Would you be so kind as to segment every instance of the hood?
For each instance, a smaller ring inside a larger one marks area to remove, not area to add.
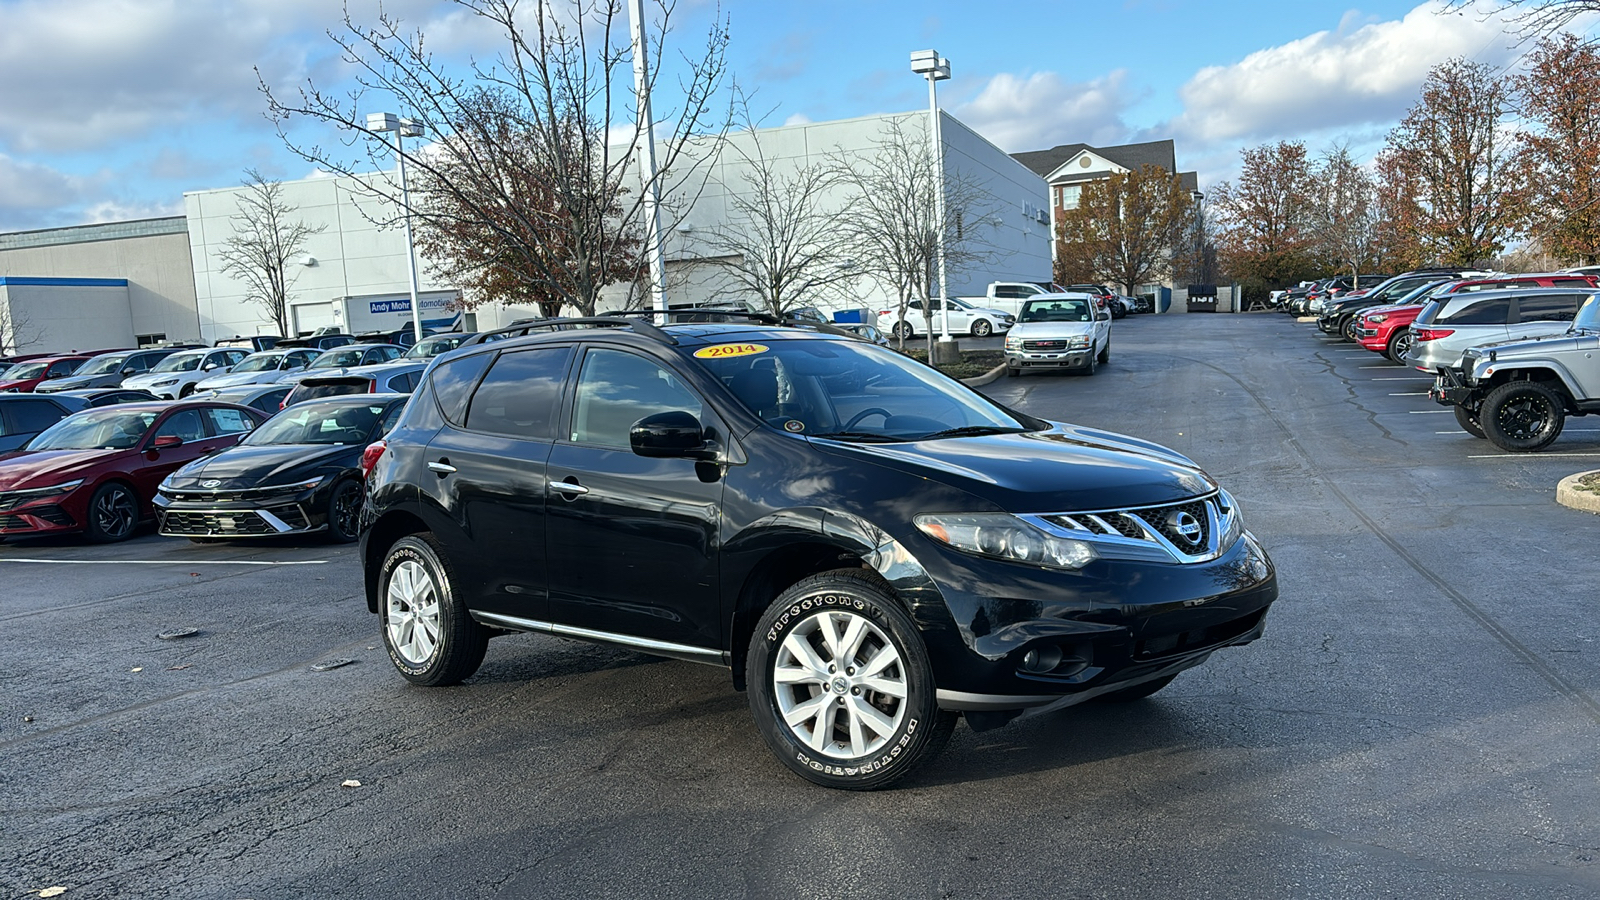
[[[1422,304],[1392,304],[1388,305],[1381,305],[1369,308],[1364,311],[1363,315],[1383,314],[1387,315],[1405,311],[1420,312]]]
[[[969,312],[985,314],[1000,318],[1010,317],[1014,318],[1014,314],[995,308],[974,306],[969,309]]]
[[[1007,337],[1029,340],[1042,340],[1088,336],[1092,335],[1095,323],[1091,322],[1043,322],[1017,323],[1009,331]]]
[[[1574,349],[1580,349],[1585,345],[1592,349],[1600,340],[1600,336],[1589,332],[1578,332],[1568,331],[1558,333],[1478,344],[1466,350],[1464,356],[1486,357],[1489,351],[1500,353],[1513,353],[1519,349],[1526,347],[1542,354],[1557,350],[1564,349],[1562,342],[1566,342]]]
[[[1190,460],[1172,450],[1136,438],[1069,425],[1056,425],[1050,431],[892,444],[848,444],[814,439],[814,445],[824,452],[866,461],[959,488],[1012,513],[1037,513],[1106,510],[1174,503],[1213,491],[1218,486]]]
[[[192,488],[195,482],[217,480],[221,484],[213,486],[220,490],[287,484],[308,480],[330,471],[356,468],[365,445],[284,444],[280,445],[238,445],[184,466],[171,476],[173,487]]]
[[[0,491],[45,487],[85,476],[109,460],[128,455],[137,455],[137,451],[129,449],[119,450],[92,449],[88,450],[17,451],[0,455]]]
[[[26,390],[39,382],[42,379],[26,379],[24,380],[14,380],[0,381],[0,391],[15,389],[19,389]]]
[[[34,390],[43,393],[48,393],[97,387],[113,387],[118,385],[121,379],[121,375],[105,375],[103,376],[70,376],[53,380],[45,385],[41,385]]]

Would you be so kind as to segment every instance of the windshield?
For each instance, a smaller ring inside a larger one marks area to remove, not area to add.
[[[1080,299],[1054,299],[1050,300],[1030,300],[1025,303],[1018,317],[1018,323],[1049,322],[1091,322],[1092,316],[1087,301]]]
[[[49,362],[28,362],[19,364],[5,373],[8,380],[24,380],[38,377],[43,374]]]
[[[695,360],[722,382],[743,405],[772,426],[796,435],[866,442],[905,441],[1027,431],[1045,426],[1036,420],[1022,420],[933,369],[894,352],[857,340],[783,340],[771,344],[747,343],[716,345],[696,350]]]
[[[269,371],[277,369],[286,354],[280,353],[263,353],[250,356],[242,361],[231,370],[234,373],[238,373],[258,371]]]
[[[248,435],[241,443],[250,445],[317,444],[365,444],[385,409],[386,404],[301,403],[277,415]]]
[[[160,413],[156,410],[133,412],[106,409],[89,411],[69,416],[42,432],[29,443],[27,450],[131,449],[135,447]]]
[[[113,373],[119,371],[128,357],[124,354],[97,357],[91,360],[74,374],[82,376],[93,376]]]
[[[1572,331],[1600,332],[1600,294],[1595,294],[1586,299],[1579,308],[1570,327]]]
[[[205,354],[176,354],[166,358],[149,371],[154,373],[193,371],[198,368]]]
[[[430,358],[457,348],[471,335],[465,334],[454,334],[446,336],[427,338],[411,347],[403,356],[409,358]]]
[[[360,365],[365,348],[357,347],[342,348],[326,351],[311,362],[308,368],[314,369],[346,367],[351,367]]]
[[[1392,301],[1394,305],[1420,304],[1427,299],[1440,293],[1442,288],[1448,288],[1454,282],[1430,282],[1419,286]]]

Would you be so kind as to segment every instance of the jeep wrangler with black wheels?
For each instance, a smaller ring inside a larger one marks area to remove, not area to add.
[[[884,788],[935,757],[962,716],[976,730],[1098,698],[1131,700],[1153,693],[1218,650],[1255,641],[1278,591],[1273,566],[1230,495],[1181,454],[1143,440],[1027,417],[899,354],[822,325],[796,325],[749,313],[696,311],[699,322],[664,313],[544,321],[480,335],[436,360],[393,430],[363,454],[367,488],[360,532],[368,601],[396,669],[414,685],[459,684],[481,665],[491,637],[521,632],[550,634],[728,668],[769,748],[795,773],[822,786],[858,790]]]

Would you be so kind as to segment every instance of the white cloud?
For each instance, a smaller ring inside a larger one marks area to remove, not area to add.
[[[83,211],[81,217],[84,224],[107,222],[116,222],[141,219],[175,216],[184,214],[184,204],[181,199],[167,203],[152,203],[126,202],[115,200],[105,200],[92,204]]]
[[[46,166],[15,160],[0,154],[0,229],[25,229],[57,224],[55,214],[60,207],[76,202],[80,195],[80,186],[73,178]]]
[[[1336,30],[1318,32],[1291,42],[1251,53],[1235,65],[1203,68],[1180,89],[1185,112],[1157,130],[1195,148],[1216,143],[1297,136],[1306,133],[1396,121],[1415,100],[1429,68],[1458,55],[1497,65],[1515,57],[1514,38],[1505,35],[1503,21],[1474,13],[1440,15],[1441,3],[1429,2],[1416,7],[1400,20],[1367,22],[1352,12],[1344,14]]]
[[[1093,145],[1114,144],[1126,139],[1129,130],[1120,115],[1134,101],[1125,70],[1116,70],[1101,78],[1081,83],[1066,82],[1055,72],[1039,72],[1025,77],[1003,72],[993,77],[976,97],[953,108],[954,115],[1009,153],[1048,148],[1062,143],[1081,142]]]
[[[789,116],[783,123],[784,126],[790,126],[811,124],[814,121],[810,117],[803,113],[797,112]]]

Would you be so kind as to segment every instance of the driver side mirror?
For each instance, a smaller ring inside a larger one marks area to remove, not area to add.
[[[688,458],[709,460],[715,458],[715,451],[707,448],[707,442],[700,422],[691,414],[685,411],[671,411],[656,414],[640,419],[630,429],[630,444],[634,454],[649,458]]]
[[[175,435],[160,435],[155,438],[152,445],[156,449],[166,449],[180,446],[184,443],[182,437]]]
[[[136,369],[132,367],[125,367],[120,370],[120,374],[124,376],[128,376],[136,374]]]

